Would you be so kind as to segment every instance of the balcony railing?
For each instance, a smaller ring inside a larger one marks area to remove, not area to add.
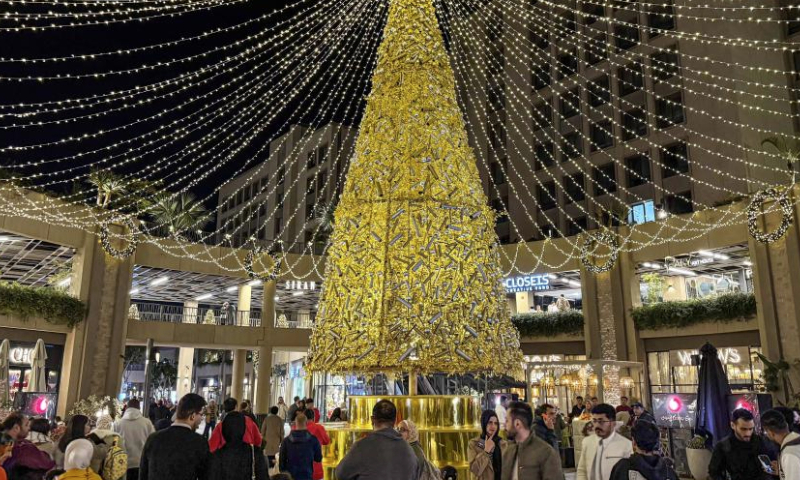
[[[309,329],[313,328],[315,317],[313,313],[308,312],[286,311],[276,311],[275,322],[274,326],[277,328],[294,328]]]
[[[236,326],[257,327],[261,326],[261,311],[257,310],[244,311],[231,308],[226,310],[221,307],[186,307],[179,305],[172,305],[156,303],[133,302],[129,310],[129,319],[143,321],[177,323],[200,324],[224,326]]]

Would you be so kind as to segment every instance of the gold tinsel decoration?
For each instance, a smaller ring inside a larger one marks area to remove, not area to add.
[[[336,211],[323,291],[306,367],[312,371],[345,372],[489,372],[509,374],[520,371],[522,359],[518,333],[511,323],[501,280],[494,212],[488,206],[456,98],[454,78],[431,0],[392,0],[368,103],[343,193]]]

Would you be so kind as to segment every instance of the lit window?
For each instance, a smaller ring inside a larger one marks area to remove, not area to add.
[[[655,221],[655,208],[653,200],[647,200],[647,201],[636,203],[630,206],[628,217],[628,224],[640,224]]]

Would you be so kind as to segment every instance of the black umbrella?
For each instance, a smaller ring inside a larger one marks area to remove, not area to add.
[[[710,444],[715,444],[730,434],[730,418],[727,405],[727,398],[731,392],[725,371],[718,357],[717,350],[712,344],[706,343],[700,350],[701,357],[699,371],[698,395],[695,430],[697,434],[710,436]]]

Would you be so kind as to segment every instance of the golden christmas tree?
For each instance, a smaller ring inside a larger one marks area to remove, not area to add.
[[[521,356],[518,333],[511,324],[501,283],[494,211],[488,207],[456,97],[455,82],[431,0],[392,0],[370,95],[341,200],[335,212],[335,225],[328,254],[325,283],[306,367],[313,371],[346,372],[480,372],[509,373],[520,370]]]

